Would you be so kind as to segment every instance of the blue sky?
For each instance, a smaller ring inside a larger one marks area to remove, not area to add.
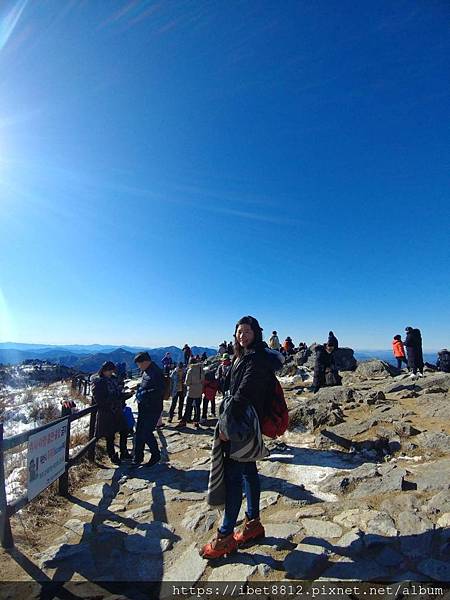
[[[257,317],[268,334],[273,328],[297,341],[322,341],[332,328],[343,344],[358,348],[389,348],[392,336],[408,325],[421,327],[426,349],[449,346],[449,227],[450,5],[443,1],[315,2],[165,0],[32,2],[21,0],[0,4],[0,277],[1,341],[60,343],[110,343],[152,346],[189,343],[214,345],[233,334],[235,321],[246,313]]]

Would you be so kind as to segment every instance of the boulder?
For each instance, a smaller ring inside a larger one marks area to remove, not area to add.
[[[420,448],[424,448],[432,450],[436,450],[444,452],[450,452],[450,435],[442,432],[431,432],[425,431],[416,436],[414,441]]]
[[[227,564],[214,568],[208,579],[209,582],[221,582],[238,581],[242,583],[246,582],[250,576],[252,576],[257,570],[257,566],[250,558],[247,565],[242,562],[235,564]]]
[[[444,490],[432,496],[426,505],[426,509],[429,514],[442,514],[450,512],[450,490]]]
[[[341,527],[337,524],[332,522],[326,521],[319,519],[307,518],[309,519],[302,519],[301,522],[307,536],[312,537],[316,537],[325,539],[334,538],[338,538],[342,536],[342,531]]]
[[[450,373],[438,372],[440,373],[436,373],[428,375],[427,376],[416,381],[416,385],[419,389],[424,390],[436,388],[449,392],[450,388]]]
[[[317,428],[323,425],[335,425],[344,421],[344,417],[343,413],[338,403],[333,400],[335,396],[334,391],[337,388],[323,388],[313,399],[305,400],[300,400],[299,405],[289,412],[290,425],[290,429],[301,424],[309,431],[313,431]]]
[[[396,524],[401,536],[409,536],[422,534],[429,530],[433,529],[433,523],[429,519],[418,514],[407,511],[401,511],[396,519]]]
[[[357,362],[355,358],[353,348],[338,348],[334,353],[336,366],[339,371],[354,371],[357,366]],[[295,363],[299,366],[304,366],[312,370],[314,369],[316,358],[317,349],[320,344],[312,344],[306,351],[297,353],[294,357]]]
[[[382,378],[389,378],[398,374],[400,372],[395,367],[384,361],[376,359],[374,360],[364,361],[359,363],[354,373],[355,377],[361,380],[377,379]]]
[[[289,577],[302,580],[311,580],[316,578],[325,568],[327,564],[329,554],[325,548],[321,546],[311,545],[302,543],[297,545],[296,549],[286,556],[283,565]]]
[[[199,580],[203,573],[207,565],[207,561],[200,557],[195,543],[193,543],[183,553],[167,570],[164,574],[163,581],[187,581],[192,584]]]

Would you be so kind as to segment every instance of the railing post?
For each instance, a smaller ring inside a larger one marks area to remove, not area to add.
[[[5,480],[4,458],[3,441],[3,422],[0,423],[0,538],[1,546],[6,549],[14,547],[14,542],[11,530],[8,509],[6,493]]]
[[[65,452],[65,470],[63,474],[58,478],[58,495],[67,497],[69,492],[69,468],[68,464],[70,456],[69,452],[70,448],[70,440],[71,424],[70,419],[67,419],[67,434]]]
[[[89,441],[93,439],[95,436],[95,432],[96,418],[97,410],[93,410],[90,414],[89,433]],[[88,459],[92,462],[96,461],[95,460],[95,455],[96,443],[95,442],[89,449],[87,453],[88,455]],[[90,403],[93,404],[93,402]]]
[[[88,383],[86,379],[85,378],[83,382],[84,389],[83,391],[85,397],[87,394],[87,385]]]

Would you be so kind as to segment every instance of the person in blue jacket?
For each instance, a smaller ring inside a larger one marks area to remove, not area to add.
[[[142,463],[144,456],[144,449],[146,443],[149,448],[151,453],[151,458],[145,465],[150,467],[159,462],[161,455],[156,439],[153,433],[155,429],[163,408],[164,378],[162,371],[152,360],[150,356],[147,352],[141,352],[135,356],[134,361],[142,372],[142,379],[136,393],[136,399],[138,406],[138,415],[136,427],[135,442],[135,447],[133,465],[137,466]]]

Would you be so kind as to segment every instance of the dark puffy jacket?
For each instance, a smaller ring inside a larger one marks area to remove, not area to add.
[[[245,353],[241,359],[235,359],[232,367],[226,378],[225,387],[233,397],[233,412],[238,417],[244,410],[249,403],[254,407],[260,421],[266,413],[266,404],[272,400],[275,383],[275,371],[282,366],[281,360],[277,360],[275,353],[266,351],[267,345],[263,342],[258,344],[252,349]]]
[[[92,390],[93,404],[96,404],[98,408],[97,412],[96,429],[95,433],[98,438],[105,436],[108,437],[112,436],[119,431],[127,430],[127,425],[123,413],[123,397],[127,395],[122,393],[115,378],[108,378],[97,374],[92,380]]]
[[[335,362],[335,357],[334,352],[328,353],[322,345],[317,347],[314,371],[314,377],[313,382],[314,390],[317,391],[321,387],[331,385],[340,385],[340,377]]]
[[[440,371],[448,373],[450,373],[450,353],[448,350],[444,349],[439,352],[438,355],[437,365]]]
[[[404,343],[407,353],[408,361],[408,367],[411,369],[422,369],[424,365],[423,359],[422,344],[422,340],[421,333],[419,329],[413,329],[408,331]]]
[[[163,396],[165,388],[165,382],[162,370],[161,370],[153,361],[145,372],[144,372],[136,394],[136,400],[138,404],[139,413],[145,412],[146,414],[157,415],[161,414],[163,407]]]
[[[336,337],[333,333],[334,332],[330,332],[329,334],[327,343],[331,345],[336,349],[339,347],[338,340]]]

